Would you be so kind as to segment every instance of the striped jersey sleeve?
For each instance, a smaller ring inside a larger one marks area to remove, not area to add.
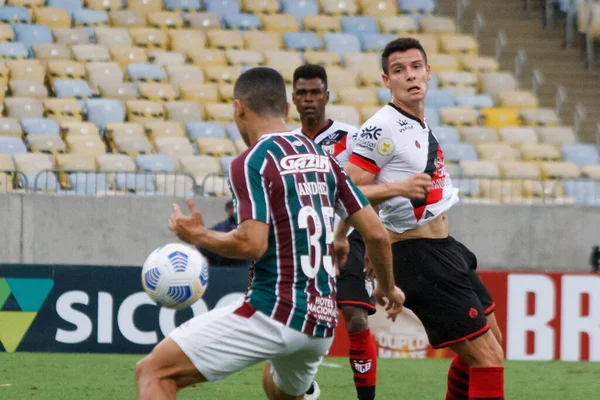
[[[361,209],[370,204],[368,201],[356,186],[350,179],[335,160],[331,159],[332,170],[336,178],[337,192],[336,204],[335,207],[336,213],[341,219],[345,220]]]
[[[262,174],[267,165],[267,159],[263,156],[259,150],[259,146],[255,146],[235,159],[230,166],[229,179],[234,197],[234,207],[236,212],[238,224],[250,219],[255,220],[269,224],[271,212],[268,191],[269,185],[268,178]]]

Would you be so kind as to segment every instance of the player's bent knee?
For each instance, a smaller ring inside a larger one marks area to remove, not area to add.
[[[368,312],[365,310],[360,308],[349,306],[351,307],[342,307],[342,312],[343,314],[347,332],[351,334],[361,332],[368,329]]]

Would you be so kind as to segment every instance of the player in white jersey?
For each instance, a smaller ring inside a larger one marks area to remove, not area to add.
[[[365,244],[358,232],[353,232],[349,235],[350,249],[348,260],[340,272],[337,282],[337,295],[338,305],[343,315],[350,342],[350,365],[353,371],[356,389],[359,400],[372,400],[375,396],[376,372],[377,359],[376,346],[368,326],[368,315],[374,314],[375,308],[372,279],[367,279],[364,270]],[[295,69],[293,80],[293,102],[301,117],[302,127],[293,132],[304,134],[336,158],[343,168],[346,164],[353,149],[353,142],[359,131],[353,126],[326,118],[326,106],[329,100],[326,71],[322,66],[306,64]],[[315,382],[305,396],[306,400],[316,400],[321,392],[318,386]]]
[[[447,400],[471,399],[503,399],[503,355],[500,332],[493,312],[495,306],[490,294],[476,273],[477,261],[474,254],[450,236],[446,213],[458,200],[458,192],[444,168],[443,152],[431,128],[424,119],[425,98],[431,73],[426,54],[418,40],[410,38],[398,38],[387,45],[382,56],[383,82],[392,93],[392,101],[363,124],[346,168],[347,173],[371,202],[380,206],[380,217],[390,236],[394,258],[394,272],[396,283],[406,294],[406,306],[414,311],[425,327],[430,342],[434,348],[450,347],[457,355],[449,367]],[[428,185],[417,189],[427,191],[424,199],[416,199],[403,193],[402,182],[408,179],[422,179],[424,173],[432,180]],[[340,224],[336,237],[338,248],[345,242],[344,224]]]

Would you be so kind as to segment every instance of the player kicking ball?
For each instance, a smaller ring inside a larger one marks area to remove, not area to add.
[[[345,170],[373,205],[379,205],[379,215],[390,236],[392,246],[395,282],[406,294],[406,306],[418,316],[424,326],[431,344],[435,348],[450,347],[457,355],[450,365],[446,400],[498,400],[504,398],[504,373],[500,331],[494,315],[495,305],[489,292],[476,273],[477,261],[475,255],[462,244],[449,235],[447,212],[458,200],[458,191],[445,171],[443,151],[432,130],[424,119],[425,99],[431,74],[425,51],[417,39],[400,38],[388,43],[382,55],[383,82],[392,93],[392,101],[363,124]],[[398,182],[416,177],[425,173],[432,183],[419,189],[425,197],[421,200],[412,200],[403,194]],[[342,222],[336,235],[343,237],[347,230]]]
[[[388,317],[394,319],[401,310],[404,299],[402,292],[394,286],[391,264],[391,250],[388,235],[372,208],[334,160],[305,136],[288,133],[284,121],[288,108],[283,77],[273,69],[257,67],[245,72],[237,80],[234,87],[234,117],[240,132],[249,148],[231,163],[230,180],[238,222],[237,228],[227,233],[208,230],[191,198],[187,201],[192,215],[185,216],[175,204],[169,227],[183,242],[205,248],[219,255],[252,260],[251,284],[242,303],[219,308],[189,320],[177,328],[135,366],[138,399],[175,399],[178,390],[195,383],[220,380],[246,367],[266,361],[263,376],[263,389],[270,400],[301,399],[313,381],[320,363],[329,350],[337,322],[335,261],[346,257],[344,245],[334,254],[333,218],[336,213],[361,233],[377,274],[378,284],[374,297],[386,306]]]

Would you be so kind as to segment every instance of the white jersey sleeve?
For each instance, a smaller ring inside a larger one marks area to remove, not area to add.
[[[396,146],[393,132],[389,127],[387,121],[377,118],[372,118],[363,125],[357,135],[353,144],[352,153],[349,157],[349,162],[358,166],[367,171],[377,175],[383,167],[389,163],[393,156]]]

